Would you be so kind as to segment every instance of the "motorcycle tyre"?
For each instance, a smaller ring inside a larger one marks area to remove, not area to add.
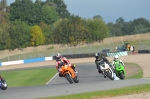
[[[107,77],[111,79],[112,80],[114,80],[114,77],[112,77],[112,73],[109,73],[112,71],[108,72],[110,71],[107,72]]]
[[[121,72],[120,75],[120,79],[123,80],[124,80],[125,76],[124,77],[124,72]]]
[[[6,90],[8,86],[7,81],[6,83],[5,80],[4,82],[1,83],[5,83],[7,84],[6,88],[4,85],[1,89],[4,90]]]
[[[71,85],[73,82],[73,80],[71,76],[69,75],[71,74],[66,73],[65,75],[66,79],[70,82]]]
[[[73,79],[75,83],[78,83],[79,81],[78,76],[77,76]]]

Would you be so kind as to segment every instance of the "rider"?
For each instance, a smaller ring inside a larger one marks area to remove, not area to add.
[[[60,62],[62,62],[68,65],[68,66],[72,66],[71,67],[77,74],[77,71],[75,69],[75,65],[70,63],[70,62],[67,58],[63,57],[62,56],[60,53],[57,53],[56,56],[56,69],[58,70],[60,78],[61,76],[62,78],[62,75],[59,71],[59,66]]]
[[[0,82],[2,78],[2,77],[0,74]]]
[[[99,65],[101,60],[105,61],[111,68],[112,66],[106,57],[99,53],[95,53],[95,59],[96,57],[95,62],[95,63],[97,67],[99,73],[103,73],[102,72]]]
[[[115,66],[119,63],[120,63],[124,66],[125,66],[121,59],[120,60],[118,55],[116,55],[115,54],[114,59],[112,63],[113,66]]]

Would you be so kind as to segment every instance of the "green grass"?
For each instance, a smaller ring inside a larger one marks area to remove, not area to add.
[[[40,69],[42,68],[38,69],[24,70],[22,70],[9,71],[1,72],[1,74],[6,80],[9,86],[9,87],[13,87],[28,86],[43,85],[45,85],[57,72],[55,68],[44,68]]]
[[[135,72],[137,73],[133,73],[135,74],[127,77],[125,78],[127,79],[131,79],[138,78],[142,78],[143,76],[143,71],[141,67],[137,64],[133,63],[125,63],[125,66],[131,66],[135,68],[137,68],[139,69]]]
[[[101,97],[106,97],[110,96],[110,97],[114,96],[125,95],[137,93],[148,92],[150,92],[150,84],[143,84],[141,85],[132,86],[121,88],[108,90],[100,91],[96,91],[84,93],[70,95],[60,96],[53,97],[37,98],[38,99],[94,99],[96,97],[103,98]]]

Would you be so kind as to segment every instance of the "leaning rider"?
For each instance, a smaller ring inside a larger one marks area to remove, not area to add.
[[[102,73],[101,69],[99,65],[101,60],[105,61],[111,68],[112,66],[108,60],[105,56],[99,53],[95,53],[95,59],[96,57],[95,62],[95,63],[97,67],[99,73]]]
[[[112,63],[113,66],[115,67],[119,65],[121,62],[122,66],[125,66],[122,60],[118,58],[120,57],[117,55],[116,56],[115,54],[114,59]]]
[[[62,56],[60,53],[57,53],[56,56],[56,69],[58,70],[60,78],[61,76],[62,78],[62,75],[59,70],[59,64],[62,62],[68,65],[68,66],[72,66],[71,67],[75,72],[76,74],[77,72],[75,68],[75,65],[70,63],[70,62],[67,58],[63,57]]]

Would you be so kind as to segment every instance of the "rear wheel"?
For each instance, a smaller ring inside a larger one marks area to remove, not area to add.
[[[72,84],[73,82],[73,80],[70,74],[66,73],[65,76],[68,81]]]
[[[124,72],[121,72],[120,74],[120,78],[122,81],[125,77]]]

